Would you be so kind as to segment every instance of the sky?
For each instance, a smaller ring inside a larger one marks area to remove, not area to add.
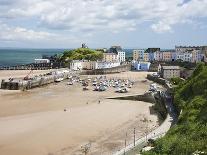
[[[81,43],[85,43],[92,48],[107,48],[113,45],[120,45],[125,48],[140,48],[157,47],[169,49],[175,47],[175,45],[207,45],[207,0],[0,0],[0,47],[39,48],[73,48],[80,47]]]

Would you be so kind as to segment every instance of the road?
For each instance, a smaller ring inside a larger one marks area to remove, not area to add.
[[[177,115],[176,115],[172,101],[172,100],[166,93],[164,94],[166,98],[165,101],[166,99],[165,105],[166,103],[166,107],[168,111],[168,112],[167,116],[164,122],[157,128],[146,135],[146,136],[139,139],[135,141],[135,145],[134,147],[134,143],[131,144],[127,146],[127,147],[120,150],[114,153],[113,155],[121,155],[131,150],[135,147],[140,145],[143,145],[143,143],[147,144],[147,139],[156,139],[161,137],[165,135],[168,130],[169,130],[172,125],[176,123],[177,119]]]

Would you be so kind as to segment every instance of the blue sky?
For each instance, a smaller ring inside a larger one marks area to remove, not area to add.
[[[93,48],[102,47],[109,47],[112,45],[120,45],[126,48],[144,48],[151,47],[172,48],[176,45],[207,45],[207,0],[0,0],[0,47],[42,48],[72,48],[79,47],[82,42],[87,43],[88,46]]]

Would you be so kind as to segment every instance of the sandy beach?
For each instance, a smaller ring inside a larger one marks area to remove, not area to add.
[[[77,83],[71,86],[66,85],[67,81],[38,88],[23,92],[19,91],[0,91],[0,153],[6,155],[78,155],[82,155],[81,146],[90,143],[91,145],[89,154],[93,155],[106,154],[111,154],[116,150],[124,146],[124,140],[127,131],[127,143],[131,143],[133,140],[133,129],[136,128],[136,138],[143,136],[145,131],[157,127],[157,116],[150,114],[150,110],[149,107],[153,105],[147,102],[119,100],[106,99],[109,97],[120,96],[134,94],[143,94],[149,87],[150,82],[138,82],[146,78],[147,72],[126,72],[119,74],[115,74],[105,75],[109,78],[118,78],[129,79],[137,81],[127,94],[116,94],[112,88],[103,92],[94,92],[89,86],[89,91],[83,91],[81,85]],[[0,71],[0,79],[13,76],[24,77],[29,71]],[[46,71],[35,71],[34,74],[44,73]],[[151,121],[147,123],[142,120],[146,118]],[[63,110],[67,108],[67,112]],[[100,104],[98,103],[100,99]]]

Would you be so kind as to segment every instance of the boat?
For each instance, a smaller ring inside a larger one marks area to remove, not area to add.
[[[132,85],[128,85],[128,88],[132,88]]]
[[[64,78],[59,78],[55,79],[55,82],[60,82],[64,80]]]
[[[86,87],[83,87],[83,91],[90,90]]]
[[[73,85],[73,82],[70,81],[66,84],[69,85]]]
[[[120,93],[127,93],[129,90],[125,87],[126,88],[122,88],[120,91]]]
[[[102,85],[102,86],[99,87],[99,91],[105,91],[106,89],[106,87]]]
[[[94,89],[94,91],[99,91],[99,86],[96,86]]]
[[[115,92],[119,93],[121,90],[122,89],[118,87],[115,91]]]
[[[154,82],[153,84],[150,84],[150,88],[149,91],[156,91],[157,90],[157,86]]]

